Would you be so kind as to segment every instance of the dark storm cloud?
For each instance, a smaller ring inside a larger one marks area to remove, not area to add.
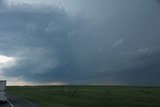
[[[72,53],[72,45],[73,33],[78,26],[74,25],[74,20],[71,20],[70,16],[62,9],[50,7],[45,6],[40,8],[34,8],[32,5],[26,4],[22,5],[18,5],[8,6],[4,11],[0,12],[0,20],[1,26],[0,24],[1,42],[1,54],[13,56],[17,58],[17,65],[11,69],[6,69],[5,75],[18,77],[21,76],[26,80],[31,81],[37,80],[38,81],[53,81],[58,79],[65,80],[65,76],[70,75],[78,75],[71,69],[75,69],[75,63],[73,63]],[[69,67],[65,70],[66,66]]]
[[[77,16],[73,16],[67,13],[64,9],[52,6],[44,5],[31,5],[27,4],[19,5],[6,5],[5,3],[1,3],[0,17],[0,53],[4,55],[12,56],[16,58],[16,65],[10,69],[4,69],[4,74],[13,77],[22,77],[24,81],[39,82],[49,82],[58,81],[73,84],[122,84],[145,85],[160,85],[160,79],[158,78],[160,75],[159,69],[160,59],[160,45],[159,41],[160,37],[160,15],[159,10],[160,8],[157,4],[156,0],[151,1],[141,0],[123,0],[119,1],[107,0],[87,0],[86,2],[82,1],[78,1],[78,6],[83,8],[78,14]]]
[[[159,0],[155,0],[159,3],[160,5],[160,1]]]
[[[123,84],[138,85],[159,85],[159,79],[160,71],[159,73],[160,66],[159,68],[160,58],[160,48],[156,48],[152,49],[144,49],[143,51],[141,50],[138,51],[128,55],[129,57],[133,57],[132,62],[131,62],[126,65],[130,67],[123,69],[120,68],[120,71],[115,71],[117,72],[110,75],[114,75],[113,76],[112,80],[115,81],[122,81],[125,83]]]

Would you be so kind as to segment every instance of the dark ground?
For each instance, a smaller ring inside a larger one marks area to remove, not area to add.
[[[31,101],[39,104],[45,107],[160,107],[160,87],[144,87],[124,86],[30,86],[18,87],[14,86],[16,87],[7,87],[8,93],[13,94],[11,95],[21,96],[21,97]],[[29,107],[33,107],[28,105],[27,105],[27,101],[22,101],[22,102]],[[21,99],[17,101],[21,102]]]

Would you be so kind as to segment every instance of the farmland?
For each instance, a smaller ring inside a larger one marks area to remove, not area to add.
[[[37,103],[45,107],[160,107],[160,87],[145,87],[125,86],[22,86],[9,86],[11,87],[7,87],[7,93],[11,95],[19,96],[23,98]]]

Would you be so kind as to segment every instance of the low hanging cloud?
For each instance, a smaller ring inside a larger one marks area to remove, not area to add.
[[[68,70],[59,70],[61,66],[62,68],[73,63],[72,60],[72,43],[70,39],[70,33],[75,31],[78,26],[74,24],[74,20],[65,12],[65,10],[54,7],[48,6],[49,7],[43,6],[34,8],[31,4],[17,5],[8,5],[4,3],[0,5],[4,5],[4,7],[0,13],[0,23],[1,23],[0,27],[1,41],[0,39],[1,53],[7,55],[13,56],[16,60],[16,64],[13,68],[3,69],[5,75],[9,76],[18,77],[23,77],[24,80],[31,81],[35,80],[40,81],[38,80],[45,81],[51,80],[49,81],[57,80],[57,78],[62,78],[56,75],[61,75],[61,71],[63,76],[66,72],[71,72]]]
[[[112,45],[115,47],[121,44],[125,41],[125,39],[121,39],[117,41]]]
[[[141,0],[143,1],[134,0],[136,1],[128,0],[116,1],[108,0],[94,1],[88,0],[86,4],[84,1],[77,1],[79,7],[85,7],[77,15],[70,13],[61,7],[61,8],[55,6],[38,4],[15,4],[4,2],[6,1],[0,0],[0,55],[9,57],[14,59],[14,66],[10,67],[4,67],[0,69],[2,73],[1,78],[17,78],[15,82],[20,81],[16,84],[37,84],[35,83],[44,84],[46,83],[51,84],[120,84],[143,85],[160,85],[159,72],[160,56],[159,31],[160,23],[159,16],[160,18],[159,9],[160,7],[156,4],[156,0],[151,1]],[[149,6],[154,8],[145,8]],[[73,2],[71,0],[67,2]],[[93,5],[90,5],[91,1]]]

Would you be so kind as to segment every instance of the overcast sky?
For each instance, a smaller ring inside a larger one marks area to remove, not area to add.
[[[59,85],[66,84],[82,84],[127,85],[160,85],[160,11],[160,4],[159,0],[0,0],[0,79],[8,80],[8,85],[24,85],[47,84]]]

